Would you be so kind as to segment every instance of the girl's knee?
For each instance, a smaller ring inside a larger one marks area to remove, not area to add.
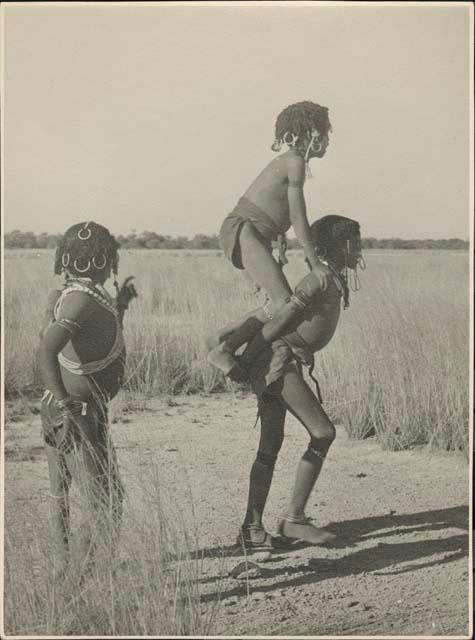
[[[277,456],[272,453],[269,453],[264,451],[258,450],[256,457],[256,462],[260,463],[263,466],[269,468],[273,468],[276,462]]]
[[[336,431],[332,422],[328,419],[323,422],[320,418],[313,427],[314,428],[309,429],[311,437],[311,444],[320,449],[327,451],[333,442],[336,436]]]
[[[289,303],[290,297],[287,291],[283,290],[283,291],[275,294],[271,297],[268,296],[266,301],[263,306],[264,311],[268,318],[271,319],[275,317],[283,307]]]
[[[321,437],[323,438],[331,444],[335,439],[336,435],[336,430],[332,422],[328,421],[326,424],[324,432]]]

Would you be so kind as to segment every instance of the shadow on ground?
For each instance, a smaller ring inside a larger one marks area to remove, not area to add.
[[[267,592],[282,588],[314,583],[337,577],[343,577],[367,573],[377,573],[384,570],[385,575],[395,575],[446,564],[467,556],[468,552],[468,508],[465,504],[450,508],[406,514],[390,514],[333,523],[325,527],[338,536],[337,541],[332,547],[341,549],[355,546],[360,542],[371,540],[379,540],[377,544],[367,548],[358,550],[336,559],[318,558],[318,547],[315,547],[315,557],[296,566],[272,568],[267,565],[262,568],[262,577],[273,581],[271,585],[255,585],[253,591]],[[385,543],[380,541],[389,536],[415,534],[440,531],[455,528],[465,532],[460,534],[402,542]],[[212,558],[244,554],[241,549],[234,546],[199,549],[193,554],[194,558]],[[218,594],[221,599],[242,594],[242,584],[227,591]],[[203,602],[216,600],[218,593],[209,593],[202,596]],[[310,546],[296,543],[287,553]],[[279,553],[275,558],[282,561],[283,554]],[[217,578],[206,578],[207,583]],[[285,574],[286,580],[277,580]],[[430,558],[437,553],[437,558]]]

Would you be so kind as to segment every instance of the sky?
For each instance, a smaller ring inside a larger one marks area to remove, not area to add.
[[[229,3],[122,3],[113,4],[3,3],[3,212],[5,229],[58,232],[81,220],[96,220],[117,234],[148,230],[171,236],[218,233],[221,222],[260,171],[276,155],[271,151],[276,115],[289,104],[309,99],[328,107],[333,128],[326,157],[310,161],[313,177],[306,182],[305,191],[309,221],[330,213],[347,215],[360,221],[363,236],[414,238],[469,237],[471,78],[470,41],[471,3],[416,4]]]

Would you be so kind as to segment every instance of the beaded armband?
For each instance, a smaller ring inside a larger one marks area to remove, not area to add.
[[[82,328],[81,327],[77,322],[66,318],[61,318],[59,319],[54,323],[62,327],[67,330],[67,331],[73,335]]]
[[[311,302],[311,297],[302,290],[298,290],[291,296],[290,301],[294,303],[299,308],[303,310],[309,306]]]

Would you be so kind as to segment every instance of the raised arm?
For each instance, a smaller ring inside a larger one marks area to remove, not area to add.
[[[118,311],[119,315],[119,321],[122,328],[123,326],[123,320],[126,309],[127,310],[132,299],[138,297],[138,294],[133,283],[131,282],[134,278],[134,276],[130,276],[125,279],[123,283],[120,287],[117,285],[116,307]]]

